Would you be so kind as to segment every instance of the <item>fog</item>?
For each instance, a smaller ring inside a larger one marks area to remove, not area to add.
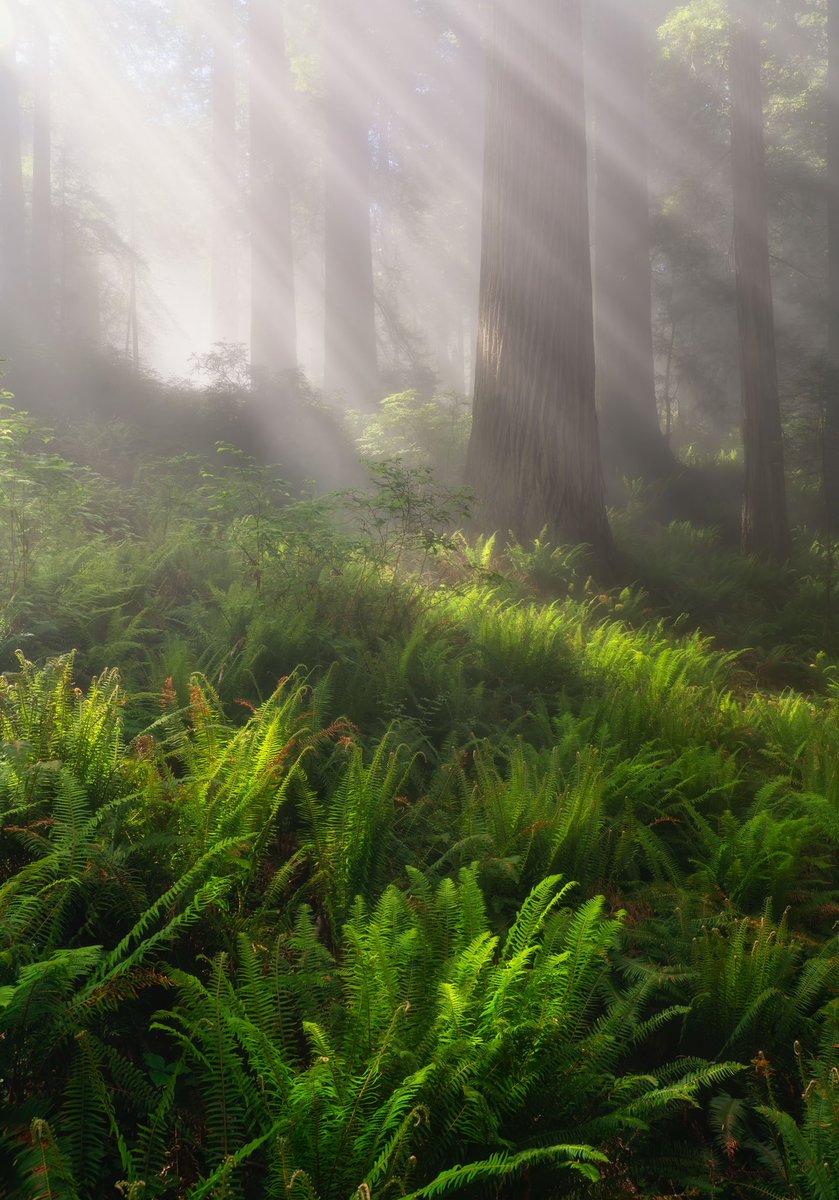
[[[424,21],[406,5],[381,6],[353,43],[330,53],[330,6],[290,2],[286,16],[287,66],[269,61],[249,43],[248,6],[183,0],[170,3],[87,0],[30,5],[2,4],[5,46],[15,45],[20,92],[25,184],[30,185],[37,29],[49,29],[52,112],[53,282],[74,298],[99,310],[63,316],[67,336],[84,335],[98,348],[125,353],[134,278],[142,364],[167,375],[186,375],[194,356],[207,353],[215,342],[250,342],[251,244],[264,247],[271,231],[254,227],[249,154],[254,105],[266,105],[283,153],[277,185],[291,194],[299,365],[315,383],[323,378],[324,263],[323,256],[325,173],[343,172],[336,185],[350,195],[363,186],[360,202],[369,208],[377,290],[377,330],[382,367],[398,372],[407,353],[430,368],[440,352],[458,356],[454,379],[463,386],[468,344],[474,337],[481,119],[475,22],[449,4]],[[325,165],[327,104],[341,112],[356,111],[367,127],[369,158],[353,180],[344,160]],[[213,311],[214,256],[225,258],[227,301],[224,328]],[[214,90],[223,72],[230,77],[230,98]],[[457,330],[446,347],[434,344],[442,328]],[[324,53],[338,78],[325,83]],[[271,20],[283,18],[279,4],[265,6]],[[277,84],[287,69],[290,87]]]
[[[392,392],[472,394],[478,321],[486,58],[491,6],[464,0],[395,0],[352,4],[326,0],[0,0],[2,40],[2,346],[11,387],[60,410],[63,394],[90,392],[92,360],[200,388],[210,381],[257,383],[295,376],[345,407],[370,411]],[[737,436],[739,399],[733,291],[726,6],[598,2],[584,7],[590,205],[600,406],[617,387],[630,411],[640,390],[653,388],[661,427],[674,447],[728,447]],[[824,351],[822,218],[815,184],[825,152],[801,113],[801,101],[825,74],[823,12],[815,3],[767,15],[765,56],[770,217],[780,373],[787,395],[801,395],[801,377]],[[620,292],[632,270],[649,273],[629,307]],[[78,359],[88,363],[83,383],[73,384]],[[649,320],[643,297],[652,288]]]

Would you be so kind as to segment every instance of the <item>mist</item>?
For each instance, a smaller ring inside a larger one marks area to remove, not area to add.
[[[4,4],[6,69],[16,74],[25,187],[31,188],[34,111],[51,99],[51,332],[77,347],[82,336],[92,349],[133,357],[132,288],[136,288],[139,365],[167,376],[186,376],[194,359],[221,342],[251,348],[254,247],[269,259],[278,199],[262,214],[254,197],[258,165],[251,162],[252,141],[267,124],[273,188],[289,197],[297,321],[296,362],[316,386],[322,385],[324,368],[324,176],[337,175],[336,187],[369,211],[376,290],[376,341],[382,372],[396,375],[414,364],[430,375],[454,346],[437,346],[428,327],[434,322],[457,332],[460,359],[454,373],[462,389],[474,333],[481,121],[478,28],[466,26],[455,5],[421,17],[407,5],[381,10],[330,58],[330,6],[290,5],[277,45],[282,64],[252,44],[249,22],[282,22],[282,8],[199,3]],[[359,113],[362,162],[350,163],[339,147],[327,155],[329,114]],[[35,54],[42,38],[49,38],[49,73],[38,69]],[[25,324],[17,333],[24,344],[37,341],[43,332]],[[433,234],[444,222],[450,231],[442,242]],[[212,287],[225,290],[223,308]],[[374,386],[364,403],[380,399]]]
[[[0,1193],[9,1200],[624,1200],[628,1197],[835,1199],[839,1153],[839,0],[0,0]]]
[[[131,393],[131,372],[195,390],[214,385],[260,391],[294,377],[338,409],[373,413],[385,396],[414,388],[426,399],[446,392],[472,398],[478,338],[487,61],[493,60],[491,6],[456,2],[369,4],[96,0],[34,4],[3,0],[3,349],[12,390],[31,379],[35,407],[95,406],[114,382],[90,380],[97,360],[120,374],[119,391]],[[728,17],[722,4],[698,9],[651,2],[633,6],[584,5],[585,121],[592,263],[601,439],[607,482],[669,469],[692,446],[709,455],[736,444],[739,423],[726,58]],[[825,154],[798,102],[826,71],[823,17],[818,5],[778,13],[764,31],[767,81],[777,94],[766,127],[774,296],[781,388],[790,403],[825,355],[826,282],[817,177]],[[255,420],[271,422],[272,401],[253,403]],[[668,445],[649,452],[657,423]],[[627,439],[639,443],[633,461],[620,451]],[[526,78],[531,64],[520,60],[511,69]]]

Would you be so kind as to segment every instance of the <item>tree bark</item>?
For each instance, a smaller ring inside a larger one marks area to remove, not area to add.
[[[14,35],[0,53],[0,319],[5,338],[19,332],[19,314],[27,296],[25,241],[25,206],[22,171],[19,82],[16,60],[16,39]],[[18,14],[12,9],[12,19]]]
[[[211,91],[213,158],[213,217],[211,263],[211,307],[212,337],[215,342],[236,342],[238,338],[238,262],[236,231],[236,207],[238,196],[238,149],[236,125],[235,11],[231,0],[214,0],[212,36],[212,68]]]
[[[251,362],[254,384],[258,387],[281,375],[298,370],[290,170],[290,142],[288,127],[292,88],[287,56],[282,0],[251,0],[250,18],[251,327]]]
[[[32,179],[31,264],[31,292],[33,327],[37,338],[46,341],[50,336],[52,320],[51,253],[52,227],[51,114],[51,67],[50,63],[51,43],[49,28],[44,14],[36,17],[33,33],[33,69],[34,91]]]
[[[781,560],[788,555],[790,547],[785,498],[784,457],[779,398],[769,254],[762,97],[760,29],[755,0],[732,0],[731,50],[730,55],[732,169],[734,212],[734,246],[744,435],[745,489],[742,516],[742,544],[744,552]]]
[[[488,63],[484,195],[477,367],[467,476],[479,495],[482,524],[529,539],[546,527],[552,536],[567,543],[587,543],[604,563],[612,559],[612,543],[604,506],[595,399],[593,324],[580,0],[497,0]]]
[[[662,434],[657,409],[653,352],[646,94],[648,70],[647,30],[638,0],[596,0],[588,25],[588,94],[593,102],[595,139],[594,262],[596,390],[604,467],[607,474],[654,479],[665,477],[676,469],[676,462]]]
[[[833,531],[839,530],[839,0],[828,0],[827,19],[828,53],[827,106],[827,193],[828,227],[828,299],[827,368],[825,374],[823,472],[823,488],[828,522]]]
[[[372,171],[370,138],[373,104],[368,76],[374,64],[367,64],[370,35],[365,18],[365,0],[330,0],[325,6],[323,34],[326,93],[325,227],[324,289],[325,297],[324,384],[326,392],[341,392],[351,407],[371,409],[377,401],[377,349],[370,209]]]

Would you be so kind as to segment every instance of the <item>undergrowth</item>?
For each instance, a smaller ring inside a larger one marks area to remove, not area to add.
[[[441,489],[421,466],[377,464],[369,491],[303,496],[228,446],[212,464],[189,457],[143,465],[130,486],[117,486],[59,456],[27,418],[5,409],[0,491],[3,598],[0,638],[0,1176],[10,1200],[90,1200],[103,1196],[386,1200],[391,1197],[835,1197],[839,1172],[837,1105],[839,752],[828,551],[803,536],[788,573],[730,556],[709,531],[620,518],[615,525],[637,585],[600,591],[581,551],[470,540],[453,532],[467,498]]]

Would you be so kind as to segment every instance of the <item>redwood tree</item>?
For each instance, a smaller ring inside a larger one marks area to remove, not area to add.
[[[757,0],[732,0],[730,67],[732,174],[734,211],[734,245],[743,418],[745,489],[742,516],[742,545],[745,552],[781,559],[789,552],[789,534],[786,511],[783,444],[780,411],[769,254],[761,73],[761,44]]]
[[[676,468],[675,460],[662,434],[657,409],[652,331],[650,228],[647,170],[648,149],[646,104],[649,24],[645,19],[646,6],[637,0],[595,0],[591,7],[588,29],[587,81],[594,112],[594,269],[597,400],[604,464],[613,473],[650,479],[665,476]]]
[[[11,38],[0,50],[0,317],[5,335],[8,335],[27,292],[25,249],[25,207],[22,171],[19,84],[15,50],[15,39]]]
[[[369,407],[376,401],[377,353],[370,211],[372,161],[370,139],[373,110],[371,79],[376,65],[370,61],[371,36],[367,21],[369,0],[329,0],[324,6],[323,44],[326,97],[325,220],[324,280],[325,306],[324,383],[326,391],[341,391],[352,406]]]
[[[827,15],[828,51],[827,108],[827,155],[828,263],[828,340],[827,369],[825,381],[823,482],[828,519],[833,530],[839,529],[839,0],[828,0]]]
[[[51,108],[51,41],[46,8],[35,15],[33,34],[32,64],[34,88],[32,183],[31,258],[30,270],[32,313],[36,336],[46,340],[50,335],[52,300],[51,276],[52,208],[52,182],[51,159],[52,151]]]
[[[213,340],[217,342],[233,342],[237,340],[238,284],[238,262],[235,215],[238,196],[238,146],[236,124],[236,82],[235,59],[236,24],[233,0],[213,0],[211,102],[213,150],[213,216],[211,266],[211,311]]]
[[[566,542],[588,543],[604,562],[612,557],[612,544],[604,506],[595,405],[594,352],[580,0],[497,0],[488,59],[486,134],[478,352],[468,475],[480,498],[484,526],[531,538],[547,526],[552,536]]]
[[[255,383],[259,384],[280,373],[297,371],[295,288],[294,279],[290,179],[290,141],[288,130],[291,84],[286,48],[282,0],[250,0],[250,175],[251,199],[251,363]]]

